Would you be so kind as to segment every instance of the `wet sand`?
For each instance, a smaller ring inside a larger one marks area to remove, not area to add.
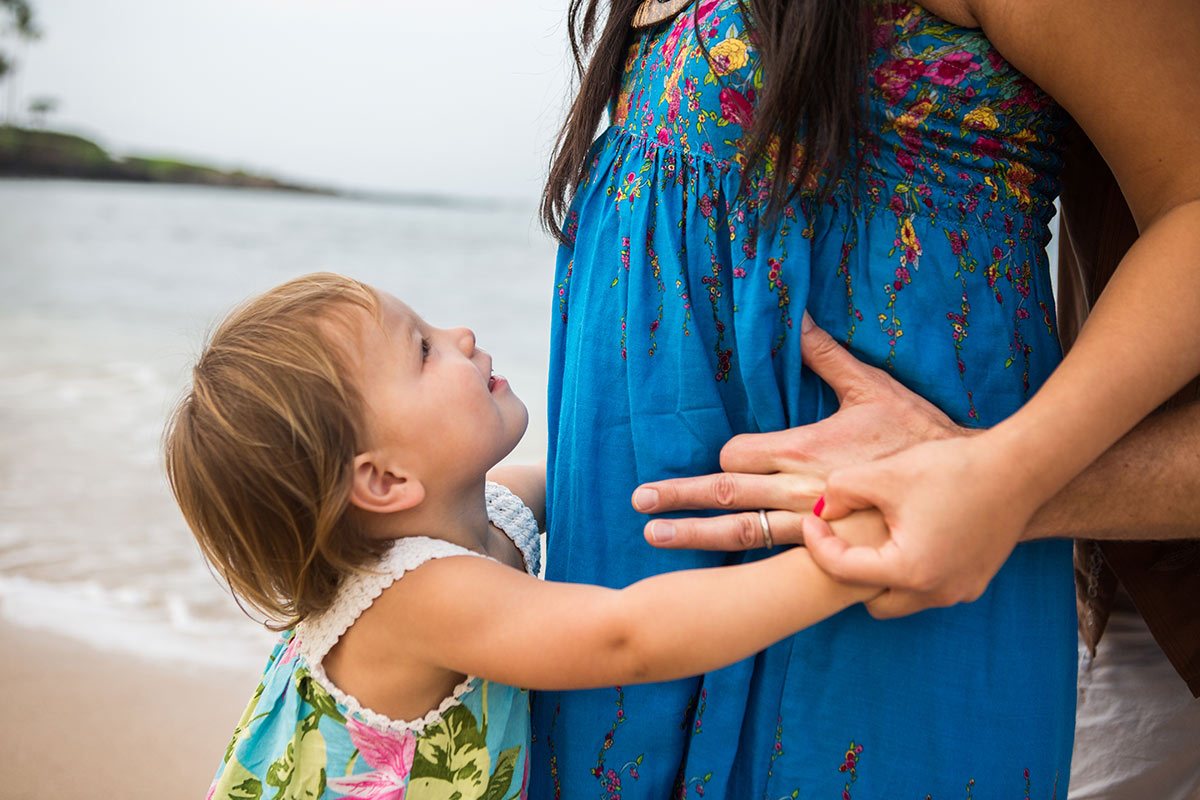
[[[258,675],[217,671],[135,659],[6,622],[0,622],[0,672],[5,722],[0,731],[0,797],[6,799],[119,797],[128,800],[203,798],[234,727],[256,683]]]

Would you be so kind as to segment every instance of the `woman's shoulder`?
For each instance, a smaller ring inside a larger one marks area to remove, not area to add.
[[[915,4],[923,8],[927,11],[947,21],[966,28],[979,28],[979,23],[972,9],[972,4],[966,0],[915,0]]]

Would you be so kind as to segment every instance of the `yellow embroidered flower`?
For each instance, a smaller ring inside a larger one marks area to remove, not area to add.
[[[919,100],[901,115],[895,119],[894,125],[899,130],[909,130],[914,129],[920,125],[925,120],[932,108],[932,101],[926,97]]]
[[[999,125],[997,117],[993,110],[986,105],[982,105],[967,114],[963,120],[963,127],[976,130],[995,130]]]
[[[714,72],[719,75],[723,75],[746,66],[748,62],[747,45],[739,38],[727,38],[717,44],[709,50]]]
[[[1031,201],[1030,187],[1035,179],[1034,173],[1027,167],[1020,163],[1012,163],[1004,174],[1004,180],[1007,196],[1019,198],[1021,202],[1026,203]]]
[[[911,247],[920,251],[920,244],[910,218],[905,218],[902,223],[900,232],[902,241],[906,246]]]

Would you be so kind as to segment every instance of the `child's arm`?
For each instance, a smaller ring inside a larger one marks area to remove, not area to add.
[[[537,464],[527,465],[503,465],[495,467],[487,473],[487,480],[503,485],[519,497],[533,513],[538,525],[539,531],[545,531],[546,461]]]
[[[684,571],[651,577],[620,591],[593,586],[539,581],[518,571],[481,558],[457,557],[426,563],[392,587],[375,604],[397,622],[394,629],[409,655],[435,666],[512,685],[538,689],[571,689],[674,679],[722,667],[746,657],[800,629],[820,621],[857,602],[873,597],[879,591],[836,583],[815,566],[804,548],[796,548],[767,559],[745,565]]]

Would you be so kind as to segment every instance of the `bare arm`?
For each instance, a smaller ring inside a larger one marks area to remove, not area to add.
[[[796,548],[762,561],[736,566],[678,572],[651,577],[620,591],[593,586],[539,581],[520,572],[480,558],[454,557],[427,563],[393,586],[380,600],[394,616],[397,634],[412,657],[445,669],[534,689],[570,689],[673,679],[726,666],[878,592],[836,583],[815,566],[804,549]]]
[[[1036,512],[1022,538],[1026,540],[1061,537],[1118,540],[1162,540],[1200,537],[1200,402],[1196,402],[1151,416],[1119,441]]]

